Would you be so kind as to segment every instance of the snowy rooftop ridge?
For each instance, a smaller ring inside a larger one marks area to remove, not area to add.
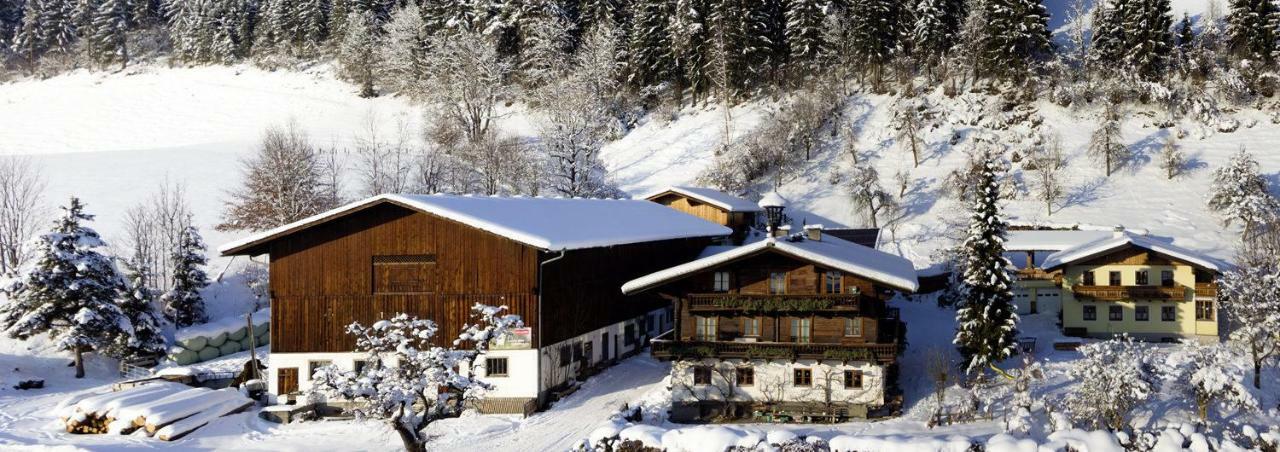
[[[547,250],[571,250],[685,238],[726,236],[732,233],[730,229],[649,201],[631,200],[569,198],[483,197],[452,195],[383,194],[348,204],[323,213],[241,239],[219,247],[220,254],[229,255],[246,252],[248,248],[287,234],[378,204],[386,202],[445,218],[537,248]]]
[[[1230,264],[1205,254],[1160,241],[1148,236],[1138,235],[1126,231],[1115,233],[1108,233],[1108,236],[1061,250],[1048,256],[1043,263],[1043,268],[1052,269],[1090,258],[1130,245],[1142,248],[1191,263],[1215,271],[1222,272],[1230,268]]]
[[[719,248],[713,253],[704,253],[702,258],[640,277],[623,284],[622,291],[626,294],[636,293],[679,278],[772,248],[789,255],[860,276],[900,289],[914,292],[919,286],[913,264],[905,258],[826,235],[821,241],[807,240],[790,241],[786,239],[768,238],[728,249]]]
[[[758,212],[763,210],[752,202],[715,189],[689,186],[670,186],[644,195],[638,198],[648,200],[667,193],[676,193],[712,205],[730,212]]]

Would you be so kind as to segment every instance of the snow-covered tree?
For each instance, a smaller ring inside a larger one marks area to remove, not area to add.
[[[197,229],[193,226],[189,226],[183,232],[172,255],[173,268],[171,288],[160,299],[164,307],[165,314],[175,326],[182,328],[207,321],[204,301],[200,291],[210,284],[207,274],[202,267],[207,264],[206,247]]]
[[[297,124],[292,122],[286,127],[269,127],[256,154],[242,161],[243,185],[230,194],[219,230],[265,230],[311,216],[338,206],[338,196],[325,181],[325,168],[320,160],[317,150]]]
[[[360,97],[376,97],[375,84],[381,61],[377,53],[381,39],[379,25],[373,13],[366,11],[357,11],[349,14],[344,27],[344,35],[338,50],[338,60],[342,76],[360,86]]]
[[[1102,162],[1108,177],[1117,169],[1127,163],[1131,156],[1131,150],[1123,143],[1120,125],[1121,117],[1118,106],[1113,103],[1109,103],[1104,110],[1098,127],[1091,135],[1087,151],[1089,155]]]
[[[982,15],[987,22],[978,39],[977,63],[984,73],[1000,78],[1010,78],[1019,79],[1027,75],[1033,64],[1051,49],[1050,34],[1047,27],[1048,13],[1040,0],[982,0],[977,2],[976,8],[983,8]]]
[[[1280,24],[1280,10],[1272,0],[1230,0],[1226,34],[1231,53],[1240,59],[1259,61],[1268,64],[1274,61],[1279,32],[1276,27]]]
[[[1210,409],[1216,405],[1220,411],[1230,409],[1256,409],[1259,403],[1242,382],[1244,378],[1239,368],[1235,366],[1232,358],[1236,356],[1233,351],[1220,344],[1212,345],[1203,345],[1190,342],[1187,346],[1191,359],[1191,367],[1188,381],[1194,393],[1198,413],[1202,422],[1207,422]]]
[[[1,156],[0,161],[0,201],[0,275],[6,275],[16,271],[32,258],[31,240],[37,233],[46,220],[46,209],[42,206],[46,182],[41,170],[30,158],[18,156]]]
[[[820,0],[791,0],[786,2],[785,15],[785,32],[786,46],[790,52],[788,61],[800,75],[811,75],[816,68],[816,62],[824,45],[822,31],[826,12],[827,2]]]
[[[1249,242],[1260,226],[1275,221],[1280,210],[1280,204],[1270,192],[1266,180],[1259,172],[1258,163],[1242,145],[1239,151],[1232,155],[1227,164],[1214,171],[1208,204],[1209,209],[1219,214],[1224,224],[1229,225],[1233,222],[1241,223],[1244,228],[1244,239]]]
[[[112,348],[112,354],[118,357],[129,358],[163,355],[167,348],[167,342],[162,330],[161,316],[156,308],[157,297],[154,291],[148,285],[148,269],[144,264],[134,260],[124,263],[124,275],[125,282],[121,285],[116,301],[121,312],[129,321],[131,328],[119,336]]]
[[[641,87],[653,85],[669,80],[675,75],[676,69],[675,55],[668,24],[672,18],[673,3],[665,0],[642,0],[633,3],[632,31],[627,45],[628,69],[627,80],[632,86]]]
[[[854,57],[863,70],[863,75],[870,74],[872,85],[879,86],[882,79],[884,66],[894,57],[900,31],[897,11],[899,6],[896,0],[868,0],[850,3],[849,8],[850,31],[849,38],[849,45]]]
[[[1067,411],[1077,420],[1088,424],[1094,428],[1108,428],[1112,430],[1122,430],[1127,427],[1132,411],[1151,396],[1156,389],[1156,372],[1146,345],[1135,341],[1126,335],[1109,340],[1085,345],[1078,350],[1083,356],[1071,364],[1067,374],[1077,382],[1066,399]]]
[[[954,341],[964,357],[968,371],[981,371],[985,366],[1000,371],[996,364],[1016,353],[1017,317],[1013,306],[1012,279],[1008,272],[1009,262],[1004,256],[1007,225],[1001,212],[1000,175],[1003,171],[1000,158],[989,146],[983,149],[977,184],[970,206],[970,220],[963,246],[966,260],[964,277],[965,297],[957,312],[957,330]]]
[[[1159,157],[1159,164],[1161,169],[1165,171],[1167,179],[1171,180],[1182,172],[1187,165],[1185,155],[1178,144],[1175,136],[1169,135],[1165,139],[1162,145]]]
[[[1065,188],[1062,182],[1062,173],[1067,166],[1060,139],[1053,137],[1041,146],[1034,147],[1026,159],[1027,164],[1026,168],[1032,173],[1029,183],[1034,189],[1036,198],[1046,204],[1046,214],[1051,216],[1053,212],[1053,205],[1061,200],[1065,194]]]
[[[933,66],[942,61],[942,57],[951,49],[955,42],[955,38],[959,31],[961,19],[964,15],[964,2],[953,0],[919,0],[915,7],[915,22],[910,29],[912,49],[916,57],[931,71]]]
[[[74,354],[76,378],[84,377],[83,353],[106,351],[117,338],[131,329],[128,319],[114,302],[122,283],[111,259],[97,251],[105,246],[96,231],[84,225],[94,217],[84,212],[84,205],[73,196],[52,229],[38,238],[36,261],[6,285],[5,292],[10,302],[0,306],[0,323],[8,337],[25,340],[37,335],[48,334],[53,337],[58,348]]]
[[[898,101],[893,113],[892,127],[896,130],[896,138],[898,146],[912,155],[914,167],[919,167],[920,161],[920,153],[925,146],[924,139],[922,135],[924,126],[923,121],[924,100],[908,94]]]
[[[435,143],[447,150],[476,145],[491,135],[490,127],[497,116],[497,106],[514,95],[508,81],[512,68],[510,63],[498,53],[490,39],[480,32],[465,30],[437,34],[432,39],[430,57],[426,64],[428,85],[425,90],[427,106],[424,110],[432,129],[427,134]]]
[[[250,0],[170,0],[165,5],[169,20],[167,31],[172,42],[174,55],[184,61],[202,63],[229,63],[248,55],[253,43],[254,22],[251,17],[256,10],[257,3]]]
[[[1195,33],[1192,20],[1190,18],[1189,13],[1184,12],[1184,16],[1180,21],[1178,25],[1177,38],[1177,46],[1184,51],[1191,47],[1195,40]]]
[[[461,413],[466,403],[480,400],[493,386],[485,381],[485,356],[492,341],[502,339],[510,329],[524,326],[518,315],[502,314],[507,308],[477,304],[471,309],[476,323],[467,325],[450,346],[440,346],[435,338],[438,328],[434,321],[400,314],[367,327],[358,323],[349,325],[346,332],[356,337],[356,351],[368,355],[368,364],[359,372],[345,371],[335,366],[321,367],[313,377],[313,392],[331,398],[355,401],[362,415],[387,420],[399,435],[407,451],[426,452],[426,438],[421,431],[433,421]]]
[[[880,219],[894,215],[900,207],[894,197],[882,187],[877,171],[871,165],[856,165],[850,172],[849,179],[847,185],[855,209],[861,211],[873,228],[881,227]]]
[[[568,66],[569,52],[572,45],[571,22],[562,9],[552,4],[546,4],[536,10],[527,12],[528,18],[522,22],[520,30],[519,69],[522,81],[526,86],[534,88],[542,86],[560,76]]]
[[[102,68],[114,63],[119,63],[122,69],[127,66],[129,59],[126,32],[129,26],[130,15],[129,4],[127,0],[103,0],[100,6],[93,12],[90,39],[92,43],[91,56]]]
[[[709,58],[706,45],[710,40],[706,21],[709,14],[707,0],[676,0],[669,28],[674,58],[678,74],[677,96],[682,97],[685,89],[691,90],[695,100],[707,92],[710,77],[707,70]]]
[[[1220,281],[1220,309],[1232,327],[1227,337],[1230,344],[1249,357],[1254,369],[1253,383],[1256,388],[1262,389],[1262,369],[1280,355],[1280,266],[1275,257],[1267,254],[1252,254],[1246,253],[1237,267],[1225,273]]]
[[[394,12],[390,20],[384,27],[384,33],[381,45],[377,48],[381,80],[383,84],[396,91],[416,97],[420,95],[419,91],[427,77],[427,66],[430,38],[430,33],[422,17],[419,7],[411,2],[406,6]]]

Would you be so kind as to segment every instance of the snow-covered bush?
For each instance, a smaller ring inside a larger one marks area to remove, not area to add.
[[[1280,354],[1280,264],[1268,253],[1254,256],[1244,255],[1239,266],[1225,273],[1221,279],[1220,309],[1233,326],[1227,337],[1230,345],[1249,357],[1253,367],[1253,386],[1262,389],[1262,369]]]
[[[471,308],[476,323],[466,325],[449,348],[435,345],[431,342],[439,330],[433,321],[400,314],[367,327],[357,322],[348,326],[347,332],[356,336],[356,350],[368,356],[368,364],[358,372],[344,370],[333,365],[318,368],[313,376],[313,394],[358,402],[357,414],[387,420],[398,434],[408,451],[426,451],[426,438],[420,433],[428,424],[439,418],[460,414],[471,403],[480,400],[493,386],[479,378],[484,374],[485,357],[491,341],[505,335],[509,329],[521,327],[523,323],[518,315],[502,314],[507,308],[477,304]]]
[[[1189,343],[1192,367],[1189,377],[1189,382],[1193,390],[1199,416],[1202,421],[1207,421],[1210,409],[1216,405],[1220,411],[1231,409],[1256,409],[1259,403],[1242,382],[1244,378],[1242,370],[1233,364],[1237,356],[1226,347],[1221,345],[1207,346]]]
[[[1079,350],[1084,357],[1072,363],[1067,374],[1078,381],[1066,399],[1066,406],[1070,414],[1079,421],[1090,425],[1094,428],[1109,428],[1113,430],[1122,430],[1128,427],[1130,413],[1150,397],[1155,389],[1156,377],[1154,367],[1149,361],[1148,346],[1125,335],[1110,340],[1084,345]]]

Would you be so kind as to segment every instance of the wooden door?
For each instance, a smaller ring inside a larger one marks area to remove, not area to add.
[[[298,391],[298,368],[281,368],[277,370],[277,377],[278,395],[284,395],[294,393]]]

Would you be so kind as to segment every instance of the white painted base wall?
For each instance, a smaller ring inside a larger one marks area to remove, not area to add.
[[[884,367],[874,363],[864,362],[851,362],[846,365],[839,361],[797,360],[794,364],[787,360],[722,360],[709,358],[701,360],[683,360],[674,362],[672,367],[673,401],[689,403],[703,401],[780,402],[806,402],[825,403],[829,393],[831,402],[877,406],[885,403],[885,374]],[[748,387],[736,383],[735,368],[750,365],[754,370],[754,383]],[[844,370],[859,370],[863,372],[863,383],[861,388],[844,388]],[[695,366],[708,366],[712,368],[712,381],[710,385],[694,384],[694,370]],[[793,381],[793,371],[798,368],[811,369],[812,380],[810,386],[796,386]]]
[[[508,358],[508,373],[504,376],[484,376],[485,380],[496,387],[486,395],[496,398],[534,398],[539,396],[538,365],[540,355],[542,361],[543,389],[554,387],[576,376],[583,363],[573,358],[567,366],[559,366],[559,351],[562,346],[570,346],[571,354],[575,344],[592,343],[591,363],[598,363],[605,356],[602,341],[603,336],[609,341],[608,358],[615,359],[623,354],[635,351],[643,344],[641,336],[654,337],[670,328],[673,321],[664,308],[647,314],[651,318],[652,328],[645,330],[643,318],[628,320],[589,332],[571,339],[546,346],[540,350],[493,350],[488,353],[487,358]],[[298,368],[298,390],[304,394],[311,389],[311,376],[309,370],[312,362],[328,361],[345,369],[354,369],[356,360],[367,359],[365,354],[352,352],[336,353],[285,353],[273,351],[268,360],[268,377],[269,393],[279,395],[278,378],[278,368]],[[632,344],[626,344],[625,333],[627,325],[634,325],[637,338]],[[617,350],[613,349],[616,341]]]

